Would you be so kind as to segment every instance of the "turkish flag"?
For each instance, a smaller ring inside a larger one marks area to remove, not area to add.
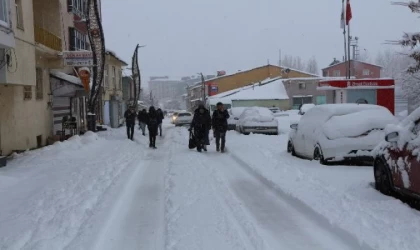
[[[347,0],[346,15],[346,25],[349,25],[349,23],[352,18],[352,12],[350,2],[350,0]]]

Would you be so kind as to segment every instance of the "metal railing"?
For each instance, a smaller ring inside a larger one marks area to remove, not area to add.
[[[44,29],[40,27],[35,25],[34,32],[35,30],[35,40],[36,42],[44,45],[47,47],[57,51],[61,51],[62,49],[62,42],[61,38]]]

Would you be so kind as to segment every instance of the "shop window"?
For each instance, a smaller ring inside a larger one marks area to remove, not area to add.
[[[31,100],[32,98],[32,86],[24,86],[23,88],[24,100]]]
[[[306,89],[306,84],[304,83],[299,83],[299,85],[298,85],[300,90],[302,90]]]
[[[366,99],[362,98],[359,99],[355,102],[358,104],[368,104],[368,101]]]
[[[21,0],[15,0],[16,19],[16,22],[17,28],[24,30],[23,19],[22,5]]]
[[[336,77],[342,76],[341,75],[341,74],[340,70],[334,70],[333,72],[333,76]]]
[[[313,101],[312,96],[308,96],[304,97],[293,97],[293,109],[299,109],[300,105],[313,103]]]
[[[316,105],[326,104],[326,96],[316,96]]]
[[[43,70],[40,68],[36,68],[36,99],[38,100],[42,100],[43,98]]]
[[[370,70],[368,69],[364,69],[363,72],[363,76],[369,76],[370,74]]]

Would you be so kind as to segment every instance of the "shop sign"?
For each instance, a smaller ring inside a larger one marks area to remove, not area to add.
[[[347,87],[353,87],[370,86],[379,86],[377,82],[370,81],[360,82],[354,82],[348,81],[347,83]]]

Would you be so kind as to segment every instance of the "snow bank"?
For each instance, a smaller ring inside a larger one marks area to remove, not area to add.
[[[242,137],[230,132],[229,137],[229,152],[241,159],[257,174],[270,182],[273,188],[281,190],[287,194],[301,201],[321,216],[329,221],[330,225],[338,231],[342,229],[354,236],[362,247],[358,249],[399,250],[416,250],[420,244],[420,212],[412,209],[398,200],[381,194],[369,185],[373,180],[372,168],[337,166],[325,167],[316,162],[303,160],[285,153],[287,140],[287,136],[273,137],[253,135],[251,143],[248,137]],[[263,160],[264,165],[260,165]]]
[[[391,114],[389,110],[382,108],[384,109],[370,110],[363,110],[345,115],[335,116],[328,120],[323,126],[323,132],[330,140],[339,139],[337,138],[355,137],[359,136],[371,130],[376,129],[384,129],[387,124],[396,124],[397,122],[396,118]]]
[[[106,194],[108,189],[128,166],[138,163],[142,155],[134,143],[125,139],[125,128],[114,131],[108,131],[102,135],[89,132],[82,136],[75,136],[64,142],[58,142],[53,145],[37,150],[25,152],[16,156],[5,168],[0,169],[0,198],[1,202],[0,211],[0,249],[81,249],[73,246],[77,241],[78,237],[83,237],[89,230],[89,220],[96,213]]]

